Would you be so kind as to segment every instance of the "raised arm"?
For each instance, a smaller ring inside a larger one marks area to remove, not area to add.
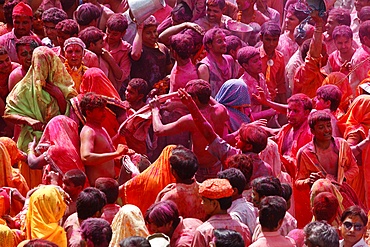
[[[133,42],[131,54],[131,58],[135,61],[139,60],[141,56],[142,52],[142,40],[143,24],[141,24],[137,26],[137,32]]]
[[[184,105],[186,105],[192,117],[195,124],[198,129],[203,135],[209,144],[213,142],[216,139],[217,135],[213,128],[212,127],[209,123],[204,117],[195,103],[189,94],[183,89],[179,89],[178,92],[180,98]]]
[[[309,53],[310,56],[314,58],[319,58],[321,54],[322,50],[323,35],[323,31],[325,24],[324,20],[318,15],[318,11],[316,10],[311,13],[311,16],[314,21],[315,21],[315,25],[314,34],[310,44]]]
[[[190,22],[185,22],[180,24],[179,24],[168,28],[162,32],[159,36],[159,41],[167,46],[170,44],[170,37],[180,32],[185,29],[193,29],[196,31],[204,34],[204,32],[202,28],[198,25],[194,23]]]

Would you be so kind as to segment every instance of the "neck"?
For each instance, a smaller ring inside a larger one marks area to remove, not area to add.
[[[212,51],[209,52],[210,56],[214,59],[213,60],[220,64],[223,62],[223,57],[222,55],[224,54],[219,53],[215,53]]]
[[[330,147],[331,141],[332,140],[324,141],[317,141],[314,137],[314,142],[317,148],[324,150],[328,149]]]
[[[253,73],[247,72],[249,75],[258,81],[259,81],[260,77],[259,79],[259,73]]]
[[[341,60],[346,61],[344,60],[350,61],[355,51],[354,47],[353,49],[352,47],[348,52],[345,53],[339,52],[339,57],[340,55]]]
[[[143,107],[145,104],[144,102],[140,100],[141,101],[130,103],[130,108],[134,109],[136,111]]]
[[[190,60],[191,62],[191,59],[190,58],[186,59],[184,59],[178,58],[177,61],[178,66],[183,66],[189,63]]]
[[[90,119],[87,118],[86,121],[86,125],[88,125],[96,128],[100,128],[102,127],[102,123],[101,122]]]

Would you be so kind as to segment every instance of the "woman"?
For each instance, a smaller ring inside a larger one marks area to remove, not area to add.
[[[60,246],[67,246],[67,238],[64,229],[59,224],[60,219],[62,218],[66,209],[66,205],[65,201],[68,196],[60,187],[51,185],[46,185],[38,188],[29,198],[29,207],[26,216],[26,238],[29,239],[37,239],[36,238],[48,240]]]
[[[136,236],[147,237],[149,234],[142,214],[140,210],[137,206],[129,204],[125,204],[127,205],[122,206],[118,213],[115,216],[112,222],[111,226],[113,231],[113,235],[109,247],[119,247],[119,243],[124,239],[132,236]]]
[[[17,142],[18,147],[23,151],[27,151],[28,143],[32,141],[35,135],[37,140],[41,137],[44,126],[55,116],[69,113],[69,107],[67,100],[78,94],[74,88],[74,83],[71,77],[58,57],[52,50],[44,46],[35,49],[33,53],[31,66],[24,78],[16,85],[7,97],[5,113],[4,118],[16,124],[22,125]],[[30,171],[28,166],[24,166],[21,171],[30,187],[34,187],[41,183],[41,171]]]

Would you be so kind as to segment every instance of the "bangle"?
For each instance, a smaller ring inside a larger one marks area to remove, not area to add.
[[[28,154],[35,154],[35,151],[33,149],[29,148],[27,151]]]
[[[355,150],[356,148],[356,152],[357,150],[360,154],[362,151],[362,150],[357,144]]]

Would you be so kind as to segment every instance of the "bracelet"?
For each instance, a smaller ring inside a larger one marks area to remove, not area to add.
[[[33,149],[31,149],[30,147],[27,151],[28,154],[33,154],[34,156],[35,152]]]

